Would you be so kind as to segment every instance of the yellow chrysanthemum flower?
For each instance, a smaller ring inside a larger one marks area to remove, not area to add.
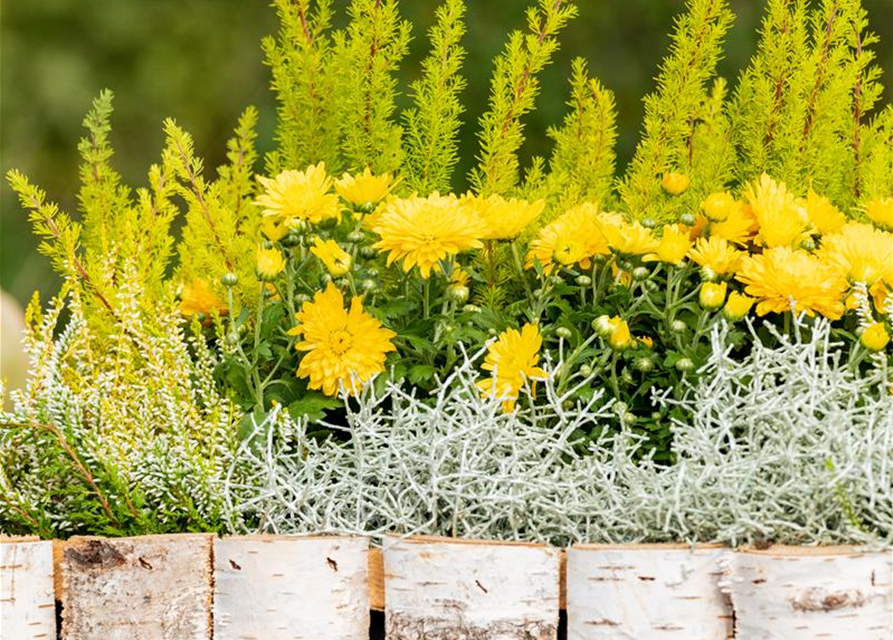
[[[210,316],[214,314],[225,315],[228,310],[213,291],[206,279],[198,278],[189,283],[183,285],[180,294],[179,312],[183,315],[189,317],[199,314]]]
[[[660,244],[650,229],[645,227],[637,220],[631,223],[613,224],[601,224],[602,231],[612,249],[620,254],[629,255],[641,255],[654,252],[659,248]]]
[[[824,236],[818,255],[832,264],[836,265],[850,282],[864,282],[869,288],[890,273],[893,263],[893,234],[879,230],[867,224],[857,223],[845,224],[838,232]]]
[[[373,247],[383,251],[389,251],[387,262],[388,266],[402,258],[404,271],[409,272],[414,266],[418,266],[422,276],[427,279],[433,269],[439,270],[438,262],[450,258],[461,252],[482,247],[481,239],[486,235],[487,230],[483,223],[454,196],[443,196],[435,193],[425,198],[398,199],[378,216],[373,231],[382,238]]]
[[[783,313],[790,310],[790,299],[794,299],[796,312],[805,312],[809,315],[820,314],[831,319],[839,319],[845,310],[842,301],[848,285],[838,268],[813,255],[801,250],[794,250],[789,247],[777,247],[768,250],[762,254],[743,258],[736,278],[746,285],[746,292],[759,300],[756,311],[761,316],[771,312]]]
[[[589,268],[591,257],[597,254],[606,255],[610,253],[606,239],[602,231],[604,220],[614,220],[606,214],[600,214],[597,207],[590,203],[584,203],[570,209],[543,228],[537,238],[532,241],[527,257],[526,268],[533,268],[535,260],[539,261],[547,274],[552,272],[556,263],[567,266],[579,263],[582,268]]]
[[[838,231],[845,224],[847,220],[846,216],[825,197],[817,194],[811,188],[807,194],[806,203],[806,209],[809,220],[815,228],[818,233],[824,235]]]
[[[368,167],[359,176],[353,176],[345,172],[340,180],[335,181],[335,190],[347,203],[366,210],[371,210],[381,201],[386,198],[399,181],[394,179],[389,172],[375,177],[371,172]]]
[[[325,170],[325,164],[321,163],[310,166],[304,171],[287,170],[280,173],[275,178],[257,177],[266,191],[253,203],[263,207],[263,216],[272,217],[287,225],[296,220],[304,220],[311,223],[317,223],[328,218],[340,218],[341,210],[337,195],[330,193],[333,181]]]
[[[728,285],[726,281],[718,283],[708,282],[702,283],[699,295],[699,302],[702,307],[709,310],[715,310],[720,308],[725,301]]]
[[[352,298],[349,311],[345,309],[342,293],[330,282],[325,291],[316,293],[312,302],[306,302],[296,316],[300,324],[289,331],[289,335],[297,335],[303,338],[296,346],[297,351],[306,352],[301,361],[296,376],[309,379],[308,389],[321,390],[325,395],[333,396],[337,394],[341,384],[350,394],[354,392],[355,387],[363,384],[384,370],[385,354],[396,350],[391,340],[397,334],[381,326],[380,322],[364,310],[360,297]]]
[[[806,237],[809,223],[804,202],[788,191],[786,185],[775,181],[764,172],[759,180],[748,186],[745,196],[751,206],[759,224],[758,240],[766,247],[795,246]]]
[[[531,223],[541,214],[545,206],[545,201],[541,200],[531,203],[525,200],[513,198],[506,199],[501,196],[495,194],[485,198],[474,196],[463,196],[462,203],[469,207],[480,217],[487,229],[486,235],[482,239],[495,240],[507,240],[515,238]]]
[[[891,273],[882,280],[877,281],[869,290],[871,296],[876,310],[883,313],[888,295],[893,294],[893,267],[891,267]]]
[[[884,228],[893,230],[893,197],[875,199],[865,203],[864,207],[866,214],[873,223]]]
[[[734,290],[729,296],[727,301],[723,309],[723,314],[726,319],[733,322],[743,319],[750,311],[756,300],[752,297]]]
[[[284,257],[280,251],[275,248],[266,249],[259,247],[257,253],[256,272],[259,279],[263,281],[267,281],[271,280],[281,273],[285,267],[286,262]]]
[[[690,187],[690,180],[688,176],[684,174],[676,172],[669,172],[663,176],[661,183],[662,188],[670,195],[677,196],[685,192]]]
[[[539,361],[539,352],[542,345],[542,337],[537,325],[525,324],[521,330],[509,329],[503,332],[489,348],[482,369],[493,372],[493,378],[479,381],[477,385],[485,397],[504,398],[503,408],[506,413],[514,410],[515,402],[526,380],[531,382],[531,390],[533,390],[535,381],[547,379],[548,375],[542,368],[536,366]]]
[[[759,229],[759,224],[754,214],[751,206],[737,201],[734,206],[729,210],[728,215],[724,221],[709,223],[709,235],[718,237],[741,246],[747,245]]]
[[[689,253],[689,257],[696,263],[701,266],[706,279],[711,280],[716,277],[728,276],[736,271],[743,252],[735,248],[724,238],[712,236],[708,238],[700,238],[696,241],[695,246]]]
[[[864,330],[860,337],[861,344],[866,348],[872,351],[881,351],[886,348],[890,341],[890,337],[884,324],[880,322],[874,322]]]
[[[658,261],[674,265],[679,265],[684,260],[692,246],[688,229],[682,225],[666,225],[663,229],[663,233],[658,246],[655,252],[644,256],[643,261],[648,262]]]

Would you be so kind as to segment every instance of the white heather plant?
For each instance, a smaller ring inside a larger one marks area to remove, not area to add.
[[[380,397],[370,389],[348,404],[349,445],[308,437],[308,422],[292,420],[285,411],[275,411],[241,444],[227,478],[225,519],[232,532],[325,532],[425,534],[545,542],[562,545],[572,542],[678,541],[740,543],[889,543],[893,536],[893,396],[866,392],[866,385],[882,384],[881,376],[867,382],[840,361],[825,320],[809,326],[798,320],[792,339],[778,334],[779,345],[766,348],[757,339],[752,354],[737,360],[726,352],[728,326],[716,327],[712,336],[714,351],[697,385],[683,401],[661,398],[694,418],[674,424],[676,464],[666,466],[638,458],[640,441],[626,430],[592,443],[585,456],[574,445],[578,435],[593,429],[623,407],[600,404],[600,392],[588,403],[567,404],[574,391],[559,395],[548,380],[540,390],[546,399],[509,415],[501,412],[499,400],[483,399],[475,391],[476,358],[470,358],[434,391],[433,404],[391,384]]]
[[[148,331],[136,315],[128,328],[118,326],[108,334],[110,349],[94,354],[95,342],[75,296],[67,301],[56,298],[45,318],[38,317],[35,303],[29,311],[31,323],[25,342],[31,365],[27,387],[11,392],[12,409],[0,415],[0,521],[7,532],[33,532],[45,537],[61,537],[81,533],[119,535],[220,529],[218,517],[223,497],[223,475],[236,440],[240,412],[218,392],[212,374],[215,362],[203,339],[194,339],[195,331],[185,330],[174,312],[154,319],[161,331]],[[72,314],[58,335],[54,335],[64,309]]]

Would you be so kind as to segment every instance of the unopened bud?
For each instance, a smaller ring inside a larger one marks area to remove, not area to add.
[[[452,284],[447,289],[447,295],[450,300],[459,304],[463,304],[468,300],[470,293],[469,289],[467,286],[456,284]]]
[[[230,272],[228,272],[221,277],[221,282],[225,288],[231,288],[237,285],[239,280],[237,274]]]

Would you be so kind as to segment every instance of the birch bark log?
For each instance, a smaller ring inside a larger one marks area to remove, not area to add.
[[[53,583],[53,543],[0,538],[0,640],[56,640],[56,613]]]
[[[386,538],[384,549],[386,632],[389,640],[554,640],[557,632],[559,593],[559,550],[545,546],[418,538],[404,540]]]
[[[217,539],[214,544],[215,582],[214,613],[214,639],[219,640],[356,640],[368,637],[370,618],[368,583],[368,539],[359,537],[325,537],[313,538],[257,536],[255,537]]]
[[[63,639],[68,640],[211,640],[212,569],[211,564],[212,536],[187,534],[114,539],[92,538],[73,538],[65,544],[62,563],[63,583]]]
[[[595,545],[573,546],[568,552],[567,575],[568,640],[724,640],[732,637],[732,611],[718,588],[722,569],[719,561],[730,551],[717,547],[702,547],[695,549],[678,545],[633,545],[618,547]]]
[[[851,548],[815,548],[774,547],[765,551],[744,551],[734,554],[731,560],[728,587],[736,613],[737,640],[890,640],[893,635],[893,550],[864,552]]]

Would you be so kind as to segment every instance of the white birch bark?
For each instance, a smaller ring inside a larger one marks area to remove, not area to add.
[[[93,538],[73,538],[65,544],[62,563],[63,581],[63,639],[68,640],[210,640],[211,627],[212,577],[211,557],[213,536],[208,535],[171,535],[113,539]]]
[[[893,586],[893,551],[867,552],[844,548],[781,548],[736,553],[730,562],[730,574],[727,584],[736,614],[737,639],[742,640],[890,640],[893,636],[893,607],[891,593]]]
[[[53,542],[0,540],[0,640],[56,640],[56,615],[53,582]]]
[[[571,547],[567,557],[567,594],[568,640],[723,640],[732,637],[732,612],[718,586],[723,571],[719,560],[730,551],[717,547],[700,547],[695,549],[680,545],[634,545],[624,546],[582,545]]]
[[[360,640],[368,637],[370,620],[368,581],[368,539],[360,537],[320,537],[253,536],[249,537],[217,539],[214,544],[215,593],[214,602],[214,640]]]
[[[386,538],[384,546],[386,632],[389,640],[555,640],[559,611],[559,550],[545,546],[418,538],[408,539]]]

